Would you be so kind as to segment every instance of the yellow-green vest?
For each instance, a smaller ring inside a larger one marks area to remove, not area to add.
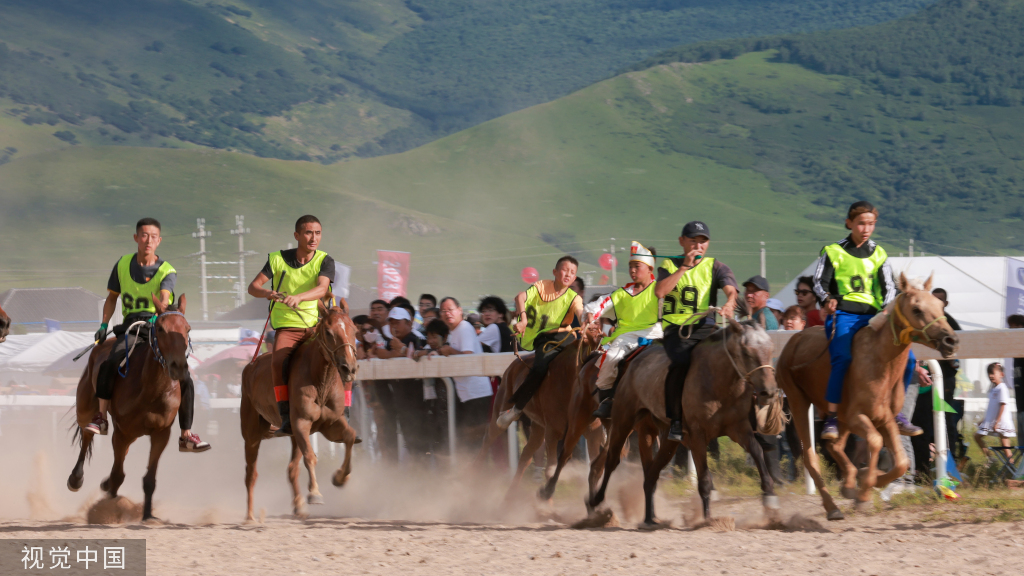
[[[823,247],[822,253],[828,256],[834,270],[834,277],[838,292],[843,301],[854,302],[869,305],[882,310],[884,303],[884,296],[881,292],[880,283],[876,281],[877,274],[887,259],[887,255],[883,248],[877,245],[871,256],[867,258],[859,258],[851,255],[837,243]]]
[[[655,293],[655,282],[651,282],[645,289],[635,296],[622,288],[614,291],[611,295],[611,299],[617,319],[616,329],[608,336],[602,339],[602,344],[609,343],[622,334],[650,328],[658,322],[658,299]]]
[[[703,320],[703,317],[696,315],[708,310],[710,303],[710,297],[713,290],[713,272],[714,258],[702,258],[697,265],[682,274],[677,284],[669,294],[665,296],[662,311],[662,321],[677,325],[687,325]],[[659,267],[666,270],[671,274],[676,272],[679,268],[667,257]]]
[[[152,301],[153,294],[159,294],[161,283],[168,274],[177,273],[171,264],[165,261],[150,280],[145,283],[138,283],[133,280],[130,273],[131,262],[137,255],[133,253],[124,256],[118,261],[117,272],[121,290],[120,295],[122,302],[122,313],[124,317],[134,314],[147,312],[156,315],[156,308]],[[169,303],[174,303],[174,295],[172,291]]]
[[[577,294],[571,288],[567,288],[561,296],[549,302],[542,299],[537,286],[533,285],[527,291],[527,296],[525,307],[527,318],[527,326],[523,334],[519,336],[519,347],[525,350],[533,350],[536,337],[543,333],[559,329]]]
[[[269,254],[268,258],[273,275],[271,280],[276,290],[285,295],[297,295],[316,288],[322,263],[327,256],[326,252],[317,250],[309,262],[298,268],[293,268],[287,265],[280,251]],[[278,302],[273,304],[271,315],[271,324],[274,329],[285,328],[310,328],[318,324],[319,312],[316,300],[301,302],[297,308],[302,312],[297,312]]]

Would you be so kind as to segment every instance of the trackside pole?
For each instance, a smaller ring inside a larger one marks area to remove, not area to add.
[[[514,476],[518,467],[519,459],[518,434],[518,429],[517,422],[513,422],[507,430],[508,454],[509,470],[510,476]]]
[[[808,409],[808,420],[810,431],[809,435],[811,452],[816,458],[815,439],[814,416],[815,416],[813,403]],[[813,495],[816,493],[816,489],[808,467],[808,463],[804,461],[805,473],[806,491],[807,495]]]
[[[456,396],[454,384],[450,376],[442,379],[444,382],[447,390],[448,408],[448,423],[449,449],[451,461],[451,467],[455,466],[457,457],[456,452]]]
[[[934,443],[936,450],[935,464],[936,468],[936,480],[940,481],[948,478],[947,467],[948,451],[945,413],[934,399],[944,400],[944,379],[938,360],[928,360],[927,364],[933,381],[933,411]]]

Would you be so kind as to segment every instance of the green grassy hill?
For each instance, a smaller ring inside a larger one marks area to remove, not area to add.
[[[500,115],[561,96],[610,75],[615,70],[681,42],[839,27],[884,21],[927,5],[931,0],[648,0],[626,3],[616,0],[571,0],[554,4],[541,0],[506,3],[472,0],[90,0],[9,0],[0,4],[0,109],[4,116],[38,128],[26,142],[9,133],[0,133],[0,148],[31,149],[41,140],[56,145],[206,146],[283,159],[310,159],[328,163],[352,156],[371,156],[404,150]]]

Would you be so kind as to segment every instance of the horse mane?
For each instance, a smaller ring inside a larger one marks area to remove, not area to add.
[[[726,337],[726,330],[730,327],[727,325],[718,329],[713,333],[704,339],[702,342],[719,342]],[[737,322],[744,327],[761,328],[760,324],[751,319]]]

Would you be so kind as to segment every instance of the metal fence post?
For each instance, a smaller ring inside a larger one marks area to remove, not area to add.
[[[510,476],[514,476],[518,467],[519,459],[518,432],[518,422],[513,422],[507,430],[508,455],[508,459]]]
[[[948,449],[945,412],[941,407],[936,405],[936,400],[944,401],[944,378],[938,360],[928,360],[927,364],[932,378],[934,442],[936,453],[935,461],[936,473],[936,480],[942,480],[948,477],[947,469]]]
[[[447,390],[448,408],[448,423],[449,449],[451,461],[451,466],[454,467],[457,459],[456,452],[456,416],[455,412],[457,399],[453,380],[449,377],[441,379],[444,381]]]
[[[808,413],[809,430],[810,445],[812,457],[818,458],[817,457],[815,446],[815,433],[814,422],[815,410],[813,404],[809,406]],[[804,468],[805,466],[805,473],[806,491],[807,495],[814,495],[816,491],[816,488],[810,473],[808,464],[805,457]]]

